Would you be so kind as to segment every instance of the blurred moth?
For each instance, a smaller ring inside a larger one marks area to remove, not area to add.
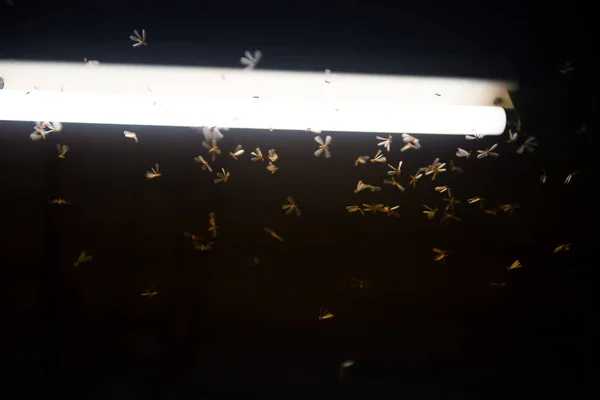
[[[135,34],[129,36],[130,39],[135,42],[132,47],[147,46],[148,44],[146,41],[146,33],[144,29],[142,29],[142,34],[140,35],[138,31],[134,29],[133,33]]]
[[[50,204],[65,205],[71,205],[72,203],[61,198],[56,198],[58,199],[52,199],[54,200],[50,201]]]
[[[240,62],[244,67],[245,70],[253,70],[259,63],[262,58],[262,52],[259,50],[255,50],[253,55],[250,51],[246,50],[243,57],[240,58]]]
[[[272,174],[273,174],[278,171],[279,168],[274,164],[270,161],[268,165],[266,167],[267,171],[268,171]]]
[[[146,178],[149,179],[153,179],[161,176],[162,174],[163,173],[159,173],[159,164],[157,163],[153,166],[155,167],[151,167],[151,170],[146,172]]]
[[[141,294],[141,296],[145,296],[151,299],[159,293],[153,289],[155,289],[154,285],[153,287]]]
[[[368,156],[359,156],[355,161],[355,166],[358,166],[360,164],[366,164],[366,162],[371,158]]]
[[[516,153],[521,154],[525,151],[529,152],[533,152],[538,145],[537,141],[536,143],[535,141],[535,137],[531,136],[528,136],[525,140],[523,144],[517,148]]]
[[[383,183],[385,184],[392,185],[398,188],[399,190],[404,191],[405,191],[405,189],[400,183],[396,181],[395,177],[392,176],[390,180],[386,179],[384,179]],[[392,171],[388,171],[388,175],[390,172]]]
[[[69,147],[65,145],[57,144],[57,150],[59,154],[58,157],[61,159],[65,159],[65,156],[68,151],[69,151]]]
[[[441,261],[444,263],[445,263],[446,259],[451,252],[451,251],[442,250],[437,248],[433,248],[433,258],[434,262]]]
[[[387,164],[387,165],[390,169],[390,171],[387,171],[387,175],[390,176],[394,176],[399,177],[401,174],[401,166],[402,168],[403,161],[400,161],[397,168],[396,169],[393,165]]]
[[[88,262],[92,260],[92,256],[90,254],[89,256],[87,252],[84,248],[84,251],[83,249],[75,262],[74,261],[74,266],[77,267],[81,264],[85,262]]]
[[[487,148],[483,150],[477,150],[477,151],[479,154],[477,156],[478,159],[482,159],[489,156],[493,157],[497,157],[500,155],[497,153],[492,151],[496,149],[497,145],[496,143],[489,148]]]
[[[209,226],[208,231],[211,232],[212,232],[212,236],[215,237],[217,236],[217,228],[218,228],[216,224],[216,216],[214,212],[210,212],[212,213],[209,213]]]
[[[221,151],[219,148],[217,144],[217,140],[213,139],[211,144],[205,141],[202,142],[202,146],[208,150],[212,157],[212,158],[213,163],[216,159],[217,155],[221,155]]]
[[[212,172],[212,169],[208,162],[201,156],[198,156],[194,158],[194,162],[195,161],[198,163],[202,164],[202,170],[204,171],[209,170],[207,171]]]
[[[464,157],[468,159],[469,159],[471,155],[471,151],[467,151],[461,148],[457,148],[456,156],[459,157]]]
[[[438,210],[438,208],[437,207],[433,209],[430,207],[426,205],[422,205],[425,209],[426,210],[422,211],[428,218],[429,220],[433,219],[436,214]]]
[[[360,212],[363,216],[364,214],[364,212],[360,206],[356,205],[352,205],[350,206],[346,206],[346,210],[351,213],[354,212]]]
[[[268,159],[272,162],[274,163],[275,162],[278,160],[278,156],[274,149],[269,149],[268,152]]]
[[[286,215],[291,215],[294,211],[296,215],[299,216],[301,215],[301,212],[294,200],[291,196],[288,196],[287,199],[288,203],[282,205],[282,209],[286,211]]]
[[[560,245],[555,248],[553,252],[553,254],[558,252],[561,251],[569,251],[571,248],[572,243],[568,243],[566,244]]]
[[[334,317],[335,316],[326,309],[321,307],[320,310],[318,318],[318,320],[323,320],[330,319]]]
[[[378,136],[375,137],[380,140],[382,141],[378,143],[377,146],[382,146],[389,152],[391,147],[392,139],[392,135],[388,135],[388,137],[386,138]]]
[[[285,241],[284,240],[282,237],[277,234],[272,230],[268,228],[265,227],[264,230],[266,232],[272,237],[280,241],[281,242]]]
[[[215,184],[220,183],[224,183],[228,182],[230,176],[230,172],[226,171],[223,167],[222,170],[222,172],[216,172],[217,178],[213,179]]]
[[[519,260],[515,260],[511,265],[507,267],[508,270],[512,270],[517,269],[522,267],[522,266]]]
[[[243,149],[241,144],[239,145],[237,145],[234,151],[229,153],[230,155],[233,159],[238,160],[238,156],[239,157],[245,153],[244,149]]]
[[[385,214],[389,217],[390,216],[398,217],[401,215],[396,211],[394,211],[400,207],[399,205],[391,207],[389,205],[387,206],[382,207],[381,211],[387,213]]]
[[[132,139],[137,143],[138,143],[138,139],[136,133],[134,132],[125,130],[124,133],[123,131],[125,137],[128,138]]]
[[[264,161],[264,158],[262,153],[259,147],[257,147],[253,153],[252,151],[250,155],[255,156],[251,158],[251,161]]]
[[[372,163],[386,163],[387,161],[387,160],[383,153],[381,149],[378,149],[377,153],[376,154],[370,161]]]
[[[329,145],[330,145],[332,141],[332,137],[327,135],[324,142],[321,136],[315,136],[315,141],[319,144],[319,148],[314,152],[315,157],[319,157],[320,155],[324,153],[325,158],[329,158],[331,157],[331,153],[329,149]]]

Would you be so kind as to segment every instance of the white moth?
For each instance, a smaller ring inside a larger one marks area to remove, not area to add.
[[[477,150],[478,153],[477,158],[480,159],[484,158],[488,156],[494,157],[498,157],[500,155],[497,153],[493,152],[497,146],[497,144],[495,144],[489,148],[487,148],[483,150]]]
[[[138,143],[138,139],[136,133],[131,131],[127,131],[127,130],[123,132],[125,137],[128,138],[132,139],[137,143]]]
[[[130,39],[135,42],[132,47],[147,46],[148,44],[146,41],[146,34],[144,29],[142,29],[142,34],[140,35],[138,31],[134,29],[133,33],[135,34],[129,36]]]
[[[315,157],[316,157],[322,156],[320,155],[324,153],[326,159],[331,157],[331,153],[329,149],[329,145],[330,145],[332,141],[332,137],[327,135],[324,142],[321,136],[315,136],[315,141],[319,144],[319,148],[314,152]]]
[[[516,151],[518,154],[522,154],[525,150],[528,152],[533,152],[538,145],[539,144],[535,142],[535,137],[530,136],[526,138],[526,139],[522,145],[518,147]]]
[[[468,159],[469,159],[471,155],[471,151],[467,151],[461,148],[457,148],[456,156],[459,157],[464,157]]]
[[[380,140],[382,141],[377,144],[379,146],[383,146],[389,152],[391,147],[392,139],[392,135],[388,135],[388,137],[386,138],[378,136],[375,137]]]
[[[250,51],[246,50],[244,54],[246,55],[240,58],[240,62],[244,67],[245,70],[253,70],[258,64],[262,58],[262,52],[259,50],[255,50],[253,55]]]

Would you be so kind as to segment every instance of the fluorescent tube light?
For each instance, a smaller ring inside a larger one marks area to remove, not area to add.
[[[23,121],[49,120],[65,122],[134,125],[181,126],[217,125],[232,128],[291,130],[320,129],[324,131],[372,132],[379,133],[464,134],[477,133],[483,135],[502,134],[506,125],[506,109],[513,109],[509,94],[517,85],[504,82],[447,78],[337,74],[332,77],[319,73],[203,68],[153,66],[93,65],[83,63],[45,63],[0,61],[0,76],[5,86],[0,92],[0,120]]]

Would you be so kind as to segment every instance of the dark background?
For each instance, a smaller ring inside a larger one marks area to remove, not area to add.
[[[393,165],[404,160],[402,182],[436,157],[455,160],[467,173],[444,173],[432,183],[428,178],[403,193],[388,186],[380,193],[352,193],[358,179],[380,185],[387,169],[382,165],[352,166],[356,156],[375,153],[377,140],[373,134],[333,133],[332,159],[315,159],[313,133],[231,130],[220,144],[227,152],[240,142],[246,148],[278,149],[280,171],[273,176],[246,157],[237,162],[224,155],[216,164],[232,171],[231,182],[217,186],[192,158],[204,152],[197,129],[65,124],[64,131],[43,142],[30,142],[33,123],[0,122],[0,196],[5,213],[1,262],[8,307],[2,327],[8,333],[2,389],[6,398],[151,398],[391,398],[536,398],[553,394],[580,395],[591,387],[593,320],[592,172],[595,101],[594,54],[587,11],[571,5],[501,3],[486,7],[465,3],[301,2],[206,2],[90,1],[81,3],[14,1],[15,5],[0,4],[0,59],[79,61],[84,57],[104,62],[236,67],[244,50],[258,48],[266,54],[259,68],[506,78],[517,79],[522,87],[513,97],[523,123],[523,134],[536,136],[540,145],[536,152],[519,156],[503,135],[469,143],[463,137],[421,136],[422,150],[400,154],[400,137],[395,137],[389,159]],[[423,216],[421,205],[444,205],[432,188],[438,184],[448,184],[463,203],[456,207],[462,222],[446,226]],[[207,214],[216,211],[219,234],[212,252],[195,251],[183,231],[206,234]],[[400,205],[400,217],[348,214],[343,207],[370,201]],[[521,208],[513,215],[490,216],[464,201],[473,196],[487,197],[486,208],[519,201]],[[499,141],[500,159],[456,160],[455,148],[481,149]],[[304,212],[300,218],[284,215],[279,206],[292,194]],[[147,30],[149,47],[133,49],[128,36],[134,28]],[[432,262],[431,247],[454,250],[446,264]],[[164,176],[154,180],[143,179],[146,169],[158,161]],[[371,280],[371,291],[350,288],[350,276]],[[357,361],[343,380],[338,379],[338,364],[347,358]],[[95,258],[77,269],[72,265],[83,247]],[[333,320],[317,321],[320,305],[336,314]],[[57,159],[56,143],[72,147],[65,160]],[[59,196],[74,202],[73,206],[51,206],[47,202]],[[261,230],[267,225],[286,239],[280,244]],[[154,284],[159,294],[150,301],[139,294]],[[551,254],[555,246],[572,241],[571,252]],[[139,133],[139,145],[123,137],[124,128]],[[563,76],[557,69],[571,59],[575,72]],[[505,267],[519,258],[524,268],[508,272]],[[581,171],[569,186],[562,184],[567,173]],[[546,186],[538,183],[542,168],[550,174]],[[588,135],[574,133],[582,123],[590,124]],[[506,287],[489,287],[489,281],[506,282]],[[260,265],[249,265],[252,256],[260,257]]]

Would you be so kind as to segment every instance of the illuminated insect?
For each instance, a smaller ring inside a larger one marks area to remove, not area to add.
[[[355,364],[353,360],[347,360],[343,362],[340,365],[339,373],[340,379],[342,379],[346,370]]]
[[[543,184],[545,184],[547,180],[547,174],[545,170],[542,170],[542,174],[540,176],[540,182]]]
[[[34,141],[41,139],[45,140],[47,135],[62,130],[62,124],[59,122],[44,122],[38,121],[34,127],[34,131],[30,135],[30,139]]]
[[[194,246],[195,250],[206,251],[212,250],[213,247],[215,243],[214,241],[211,241],[207,242],[203,242],[205,243],[198,242],[194,242]]]
[[[268,159],[272,162],[274,163],[275,162],[278,160],[278,156],[274,149],[269,149],[268,152]]]
[[[218,228],[216,224],[216,216],[214,212],[210,212],[212,213],[209,213],[209,226],[208,231],[211,232],[212,232],[212,236],[215,237],[217,236],[217,228]]]
[[[382,141],[378,143],[377,146],[383,146],[389,152],[391,147],[392,139],[392,135],[388,135],[388,137],[386,138],[378,136],[375,137],[380,140]]]
[[[331,157],[331,153],[328,146],[330,145],[332,141],[332,137],[327,135],[324,142],[321,136],[317,136],[313,139],[319,144],[319,148],[314,152],[315,157],[319,157],[320,155],[324,153],[325,157],[327,158]]]
[[[447,164],[445,163],[440,163],[438,162],[433,165],[432,165],[430,170],[426,172],[426,175],[434,174],[432,176],[432,182],[438,174],[447,170],[443,167]]]
[[[508,270],[512,270],[517,269],[522,267],[522,266],[519,260],[515,260],[511,265],[507,267]]]
[[[539,144],[535,142],[535,137],[531,136],[528,136],[525,140],[523,144],[517,148],[516,152],[521,155],[525,150],[528,152],[533,152],[538,145]]]
[[[213,139],[211,144],[205,141],[202,142],[202,146],[207,149],[209,150],[209,154],[213,155],[212,156],[213,163],[216,159],[217,155],[221,155],[221,151],[219,148],[217,144],[217,140]]]
[[[370,161],[372,163],[386,163],[387,161],[386,157],[383,154],[382,150],[380,149],[379,148],[376,154]]]
[[[77,267],[81,264],[85,262],[88,262],[92,260],[92,256],[90,254],[89,256],[87,252],[84,248],[84,251],[83,249],[75,262],[74,261],[74,266]]]
[[[391,216],[399,217],[401,215],[396,211],[394,211],[400,207],[399,205],[391,207],[388,205],[389,206],[385,206],[380,210],[383,212],[385,212],[388,217]]]
[[[430,220],[434,218],[438,210],[438,208],[437,207],[433,209],[430,207],[426,205],[423,205],[423,207],[427,210],[422,211],[428,218]]]
[[[282,209],[286,211],[286,215],[290,215],[293,212],[295,212],[297,216],[301,216],[301,212],[294,200],[291,196],[288,196],[287,199],[288,203],[282,205]]]
[[[237,145],[234,151],[233,152],[229,152],[230,155],[233,159],[238,160],[238,157],[244,154],[244,149],[243,151],[242,145]]]
[[[397,176],[397,177],[401,175],[401,169],[403,162],[404,161],[400,161],[397,168],[389,164],[386,165],[390,168],[390,171],[387,171],[387,175],[390,176]]]
[[[422,167],[417,171],[422,172],[423,172],[427,175],[431,174],[437,165],[438,167],[439,163],[440,165],[439,158],[436,158],[432,163],[426,167]]]
[[[468,204],[473,204],[479,202],[481,208],[483,209],[483,206],[485,198],[477,197],[471,197],[473,198],[469,198],[467,201]]]
[[[459,157],[464,157],[468,159],[469,159],[471,155],[471,151],[467,151],[461,148],[457,148],[456,156]]]
[[[248,50],[244,52],[245,56],[240,58],[240,62],[244,67],[245,70],[253,70],[258,64],[262,58],[262,52],[259,50],[255,50],[253,55],[249,50],[248,52]]]
[[[497,144],[495,144],[490,147],[483,150],[477,150],[478,153],[477,158],[480,159],[484,158],[488,156],[494,157],[498,157],[500,155],[497,153],[493,152],[497,146]]]
[[[221,130],[228,130],[228,128],[219,127],[215,126],[207,127],[209,126],[204,126],[201,128],[206,141],[208,142],[212,142],[214,140],[220,140],[224,138],[224,136],[221,132]]]
[[[500,205],[500,210],[511,215],[520,207],[518,203],[513,203],[515,204],[508,204]]]
[[[251,158],[251,161],[264,161],[264,158],[260,148],[257,147],[253,153],[252,151],[250,155],[255,156]]]
[[[509,127],[508,136],[509,134],[509,139],[505,142],[510,143],[514,143],[517,141],[518,137],[518,132],[514,132],[514,134],[510,128]]]
[[[191,233],[185,232],[184,231],[184,236],[191,239],[192,241],[196,241],[204,239],[203,238],[197,235]]]
[[[480,134],[476,134],[474,133],[470,135],[466,135],[466,139],[469,140],[479,140],[483,138],[484,136]]]
[[[370,185],[366,184],[361,180],[357,183],[357,186],[355,190],[354,191],[355,194],[363,190],[370,188]]]
[[[448,197],[452,197],[451,194],[451,188],[445,185],[443,186],[439,186],[434,188],[434,190],[438,193],[442,193],[446,192],[448,195]]]
[[[153,287],[141,294],[141,296],[146,296],[150,299],[151,299],[159,293],[153,289],[155,289],[154,285]]]
[[[455,216],[456,215],[452,212],[450,213],[446,211],[445,210],[444,217],[440,218],[440,223],[444,223],[448,222],[449,223],[453,220],[455,220],[459,222],[461,221],[461,219]]]
[[[489,215],[496,216],[498,210],[494,209],[495,210],[484,210],[485,213]]]
[[[451,160],[450,159],[449,163],[451,170],[451,172],[456,172],[465,173],[464,169],[461,167],[459,167],[455,166],[453,161]]]
[[[364,280],[358,279],[354,277],[351,277],[351,288],[366,289],[371,289],[369,280]]]
[[[369,204],[363,203],[363,211],[366,212],[373,212],[374,214],[378,212],[383,212],[383,209],[384,205],[382,204],[374,204],[376,203]]]
[[[266,168],[271,174],[273,174],[278,171],[279,168],[274,164],[270,161]]]
[[[201,156],[198,156],[194,158],[194,162],[195,161],[201,164],[202,164],[202,169],[203,171],[207,170],[212,173],[212,169],[208,162]]]
[[[58,157],[61,159],[65,159],[65,156],[68,151],[69,151],[69,147],[65,145],[63,145],[57,144],[57,150],[59,154]]]
[[[280,241],[281,242],[285,241],[284,240],[282,237],[277,234],[272,230],[268,228],[265,227],[264,230],[274,238]]]
[[[437,248],[433,248],[433,258],[434,262],[441,261],[445,264],[446,259],[452,251],[448,251],[439,249]]]
[[[215,184],[220,183],[224,183],[228,182],[230,176],[230,172],[226,171],[223,167],[222,170],[222,172],[216,172],[217,178],[213,179]]]
[[[445,198],[442,200],[448,202],[448,204],[445,208],[446,211],[450,210],[454,211],[454,208],[455,204],[459,204],[462,202],[458,200],[457,201],[453,195],[452,197],[446,198]]]
[[[410,174],[411,179],[409,183],[409,185],[412,185],[414,189],[416,186],[417,181],[422,177],[422,175],[421,173],[417,173],[415,176],[411,175]]]
[[[95,60],[90,60],[86,58],[84,58],[84,63],[89,66],[98,66],[100,64],[99,61]]]
[[[418,149],[421,147],[419,140],[419,139],[407,134],[402,134],[403,142],[407,144],[408,145],[403,147],[401,150],[402,151],[408,150],[409,148]],[[407,147],[409,144],[411,146]]]
[[[50,201],[50,204],[65,205],[71,205],[72,203],[61,198],[56,198],[58,199],[52,199],[54,200]]]
[[[132,139],[137,143],[138,143],[138,139],[136,133],[131,131],[127,131],[127,130],[123,132],[125,137],[128,138]]]
[[[144,29],[142,29],[142,34],[140,35],[138,31],[134,29],[133,33],[135,34],[128,37],[133,41],[134,41],[133,47],[146,46],[149,44],[146,41],[146,33]]]
[[[489,286],[494,287],[502,287],[506,286],[506,283],[504,282],[489,282]]]
[[[318,320],[323,320],[330,319],[334,317],[335,316],[326,309],[321,307],[319,313]]]
[[[563,67],[559,69],[559,72],[564,75],[565,75],[573,71],[574,69],[571,62],[569,61],[567,61]]]
[[[569,251],[571,248],[572,243],[568,243],[566,244],[560,245],[554,249],[553,253],[556,253],[560,251]]]
[[[564,184],[569,184],[574,176],[579,173],[576,171],[577,172],[569,173],[564,182]]]
[[[359,156],[355,161],[355,166],[358,166],[360,164],[366,164],[366,162],[371,158],[368,156]]]
[[[146,172],[146,178],[149,179],[153,179],[161,176],[162,174],[163,173],[159,173],[159,164],[157,163],[153,166],[155,167],[151,167],[151,170]]]
[[[364,212],[360,206],[356,205],[352,205],[350,206],[346,206],[346,210],[351,213],[354,212],[360,212],[363,216],[364,214]]]
[[[400,190],[403,191],[405,191],[405,189],[400,183],[396,181],[395,177],[392,176],[390,180],[386,179],[384,179],[383,183],[385,184],[392,185],[396,187]],[[390,171],[388,171],[388,175]]]

